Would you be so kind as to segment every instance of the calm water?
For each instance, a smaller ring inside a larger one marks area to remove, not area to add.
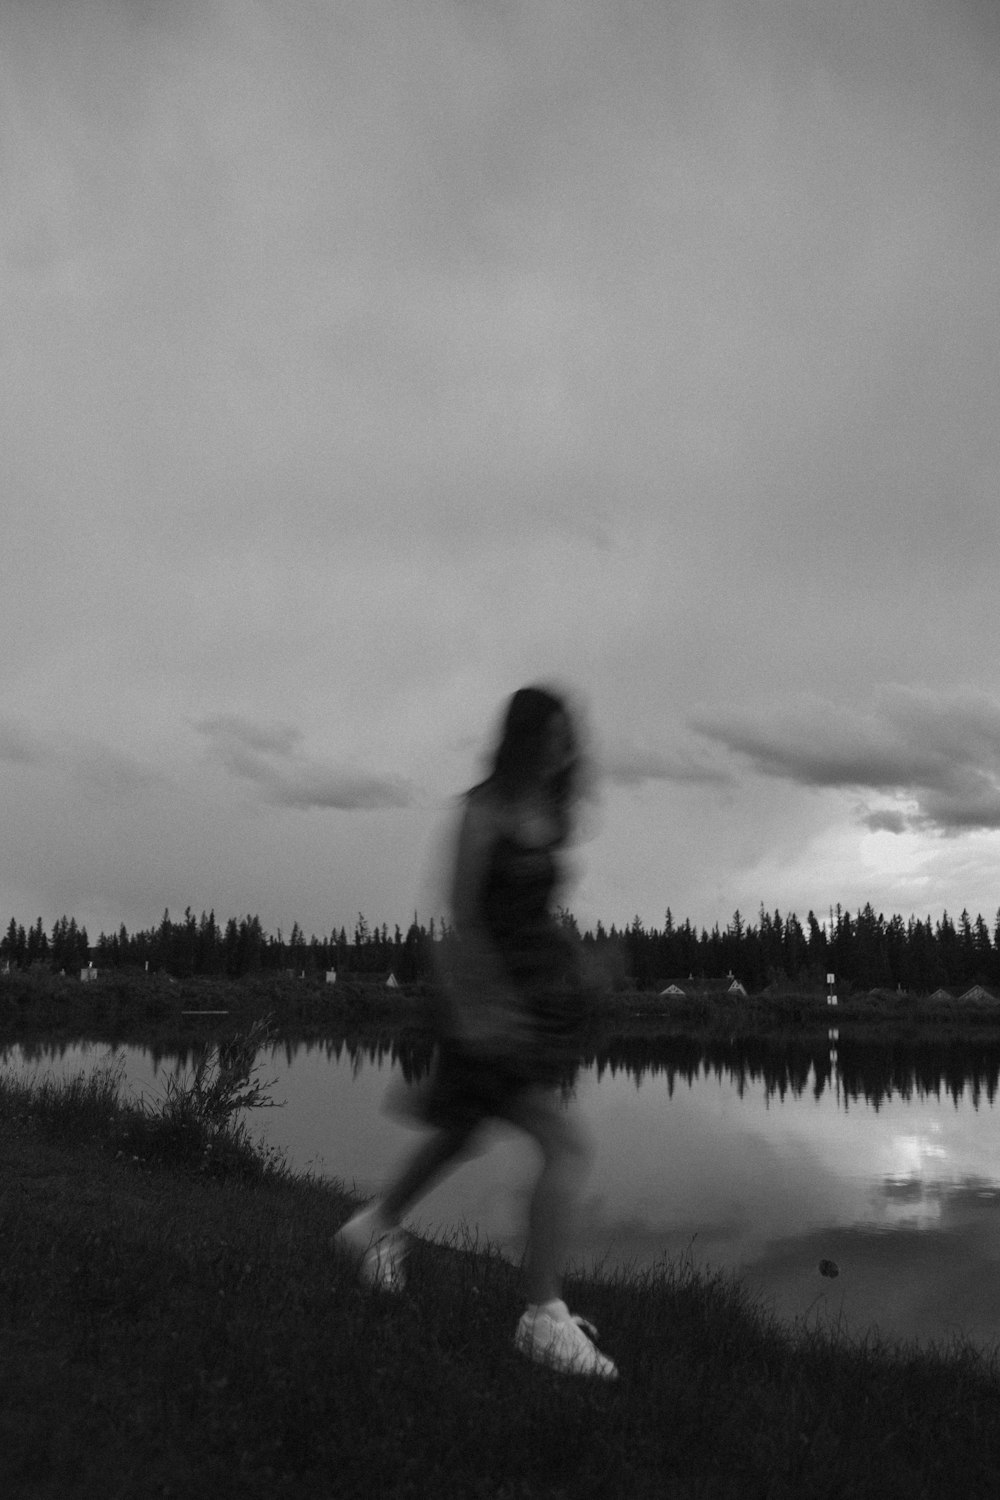
[[[847,1049],[832,1040],[827,1048],[776,1053],[762,1046],[720,1047],[708,1053],[689,1042],[630,1047],[602,1065],[590,1064],[579,1075],[576,1106],[593,1132],[596,1153],[582,1212],[577,1260],[641,1266],[688,1253],[699,1263],[734,1268],[784,1317],[839,1318],[855,1332],[874,1324],[891,1336],[943,1341],[962,1331],[985,1343],[1000,1339],[1000,1124],[996,1104],[1000,1049]],[[254,1133],[285,1150],[289,1163],[374,1191],[419,1134],[383,1111],[385,1093],[403,1072],[399,1057],[314,1044],[282,1047],[261,1055],[262,1074],[284,1107],[258,1112],[250,1119]],[[516,1258],[522,1249],[520,1230],[535,1159],[532,1146],[498,1127],[484,1139],[484,1150],[426,1198],[409,1222],[425,1231],[447,1231],[467,1223]],[[129,1088],[155,1098],[186,1060],[80,1042],[32,1055],[17,1047],[0,1054],[7,1069],[67,1076],[121,1059]],[[835,1260],[841,1273],[834,1281],[819,1275],[820,1259]]]

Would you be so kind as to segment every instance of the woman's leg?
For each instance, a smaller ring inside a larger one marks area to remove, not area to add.
[[[544,1159],[529,1205],[526,1269],[526,1291],[528,1303],[539,1304],[560,1299],[563,1268],[572,1243],[580,1194],[594,1153],[590,1136],[571,1107],[565,1105],[556,1089],[536,1088],[518,1097],[504,1117],[535,1139]]]
[[[474,1132],[474,1127],[462,1125],[437,1129],[406,1162],[392,1181],[377,1206],[378,1215],[387,1228],[396,1228],[411,1205],[426,1194],[444,1172],[462,1153]]]
[[[398,1294],[405,1288],[406,1239],[399,1231],[400,1220],[407,1207],[427,1190],[450,1162],[461,1153],[472,1132],[468,1127],[437,1130],[406,1163],[392,1183],[387,1194],[352,1216],[336,1233],[333,1244],[355,1260],[361,1281],[369,1289]]]

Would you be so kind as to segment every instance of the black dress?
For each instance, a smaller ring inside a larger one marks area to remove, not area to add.
[[[514,1056],[470,1051],[447,1020],[451,1006],[446,1006],[438,1044],[436,1071],[424,1113],[430,1123],[442,1126],[472,1126],[492,1116],[503,1117],[516,1096],[534,1086],[570,1085],[576,1072],[584,1007],[573,946],[552,915],[549,905],[560,875],[555,850],[546,846],[528,846],[504,834],[494,845],[479,899],[480,915],[503,969],[503,978],[519,997],[530,1037]],[[452,996],[451,1004],[475,1005],[475,969],[462,964],[460,953],[453,967],[452,986],[468,992]]]

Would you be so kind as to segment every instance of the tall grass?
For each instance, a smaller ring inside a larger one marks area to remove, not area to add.
[[[7,1112],[36,1124],[43,1122],[69,1131],[105,1128],[120,1113],[125,1064],[121,1061],[61,1081],[50,1075],[24,1080],[11,1076],[1,1079],[6,1098]]]
[[[11,1107],[33,1122],[61,1132],[78,1132],[105,1140],[121,1156],[148,1163],[158,1161],[217,1175],[235,1172],[250,1178],[286,1172],[284,1157],[278,1149],[253,1142],[246,1117],[254,1109],[281,1107],[269,1094],[276,1080],[261,1080],[257,1057],[273,1035],[270,1017],[262,1017],[226,1043],[214,1042],[202,1048],[191,1071],[166,1078],[161,1096],[124,1096],[124,1059],[59,1082],[50,1076],[30,1080],[3,1079],[3,1086]]]
[[[166,1078],[162,1100],[140,1099],[140,1117],[132,1121],[133,1137],[154,1143],[161,1155],[170,1155],[178,1161],[198,1160],[202,1170],[224,1170],[238,1163],[246,1172],[258,1164],[263,1171],[279,1170],[283,1160],[275,1148],[257,1147],[251,1140],[245,1115],[255,1109],[281,1107],[269,1094],[276,1080],[261,1080],[258,1055],[274,1035],[270,1015],[255,1020],[248,1029],[225,1042],[215,1041],[201,1051],[190,1074]]]

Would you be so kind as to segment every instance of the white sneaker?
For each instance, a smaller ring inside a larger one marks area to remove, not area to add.
[[[613,1362],[596,1348],[591,1339],[597,1337],[597,1329],[581,1317],[570,1314],[564,1301],[554,1301],[532,1310],[526,1310],[518,1324],[514,1340],[515,1349],[530,1359],[561,1372],[613,1380],[618,1378],[618,1371]]]
[[[368,1289],[397,1293],[403,1291],[406,1283],[405,1262],[407,1247],[405,1234],[399,1229],[380,1230],[375,1220],[377,1211],[374,1206],[361,1211],[348,1220],[334,1236],[334,1246],[355,1262],[360,1280]]]

